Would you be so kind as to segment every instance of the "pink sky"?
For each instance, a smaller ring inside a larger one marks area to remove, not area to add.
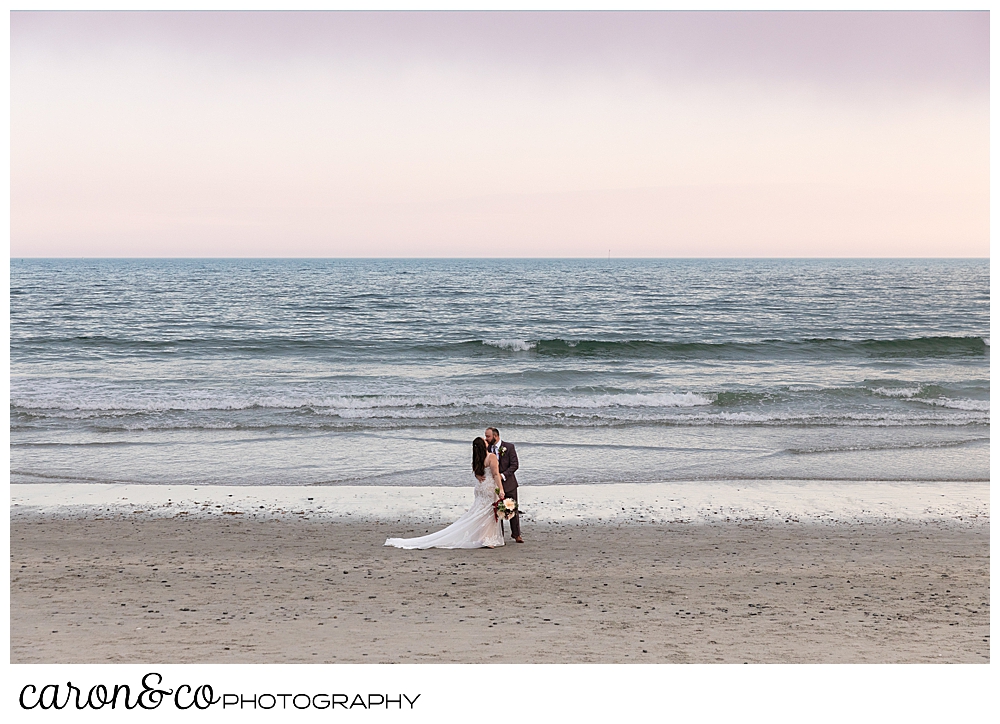
[[[989,13],[730,13],[112,13],[11,13],[11,256],[607,256],[969,256],[989,256]]]

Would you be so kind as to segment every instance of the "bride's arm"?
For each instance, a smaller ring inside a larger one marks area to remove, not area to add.
[[[493,475],[494,481],[500,492],[500,498],[503,499],[505,495],[501,478],[499,474],[499,465],[497,456],[491,453],[488,462]]]

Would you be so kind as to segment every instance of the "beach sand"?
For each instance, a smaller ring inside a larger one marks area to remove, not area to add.
[[[383,547],[386,536],[421,535],[437,526],[409,521],[322,519],[251,519],[222,513],[213,517],[60,516],[11,513],[11,662],[66,663],[509,662],[513,663],[816,662],[989,662],[989,519],[970,526],[944,520],[871,521],[850,523],[740,522],[691,523],[626,521],[571,524],[536,521],[524,527],[525,543],[496,549],[407,551]]]

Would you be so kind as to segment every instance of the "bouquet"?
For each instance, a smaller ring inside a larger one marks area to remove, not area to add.
[[[517,501],[512,499],[506,499],[501,496],[501,492],[499,488],[495,488],[495,493],[498,497],[493,505],[495,520],[501,520],[499,519],[509,520],[519,512]]]

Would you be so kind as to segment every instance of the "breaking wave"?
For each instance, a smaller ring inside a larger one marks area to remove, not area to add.
[[[737,342],[679,342],[648,340],[631,340],[509,339],[475,341],[468,344],[490,347],[503,352],[528,353],[544,357],[584,357],[624,359],[783,359],[806,358],[822,359],[851,358],[887,358],[908,359],[962,357],[983,357],[989,355],[989,342],[983,337],[942,337],[907,339],[869,340],[852,340],[825,338],[794,340],[772,340]],[[456,352],[466,345],[434,344],[435,350]]]

